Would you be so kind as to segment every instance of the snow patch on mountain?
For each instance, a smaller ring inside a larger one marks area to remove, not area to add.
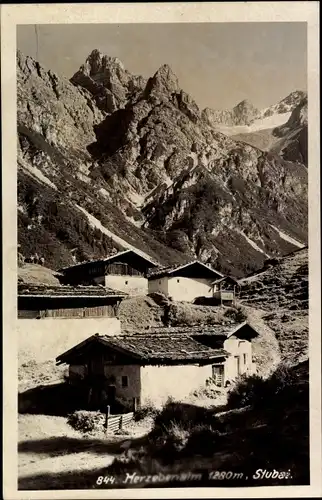
[[[236,233],[237,232],[244,237],[249,244],[257,251],[263,254],[267,257],[269,258],[270,256],[266,253],[251,239],[242,231],[238,229],[235,229]]]
[[[46,177],[41,170],[34,166],[28,164],[28,163],[20,161],[20,164],[25,171],[30,175],[45,184],[57,191],[57,186]]]
[[[292,113],[285,113],[281,114],[277,114],[255,120],[251,125],[242,125],[230,127],[218,125],[218,131],[228,136],[232,136],[240,134],[249,133],[255,132],[261,130],[274,129],[272,128],[278,127],[285,124],[289,119]]]
[[[100,230],[104,234],[108,236],[116,243],[121,246],[125,249],[129,250],[133,250],[139,253],[146,258],[151,260],[151,256],[141,251],[137,248],[129,244],[129,243],[113,233],[104,226],[102,224],[97,218],[92,215],[86,210],[80,206],[76,204],[76,206],[79,210],[85,214],[88,219],[89,223],[92,227]]]
[[[288,235],[273,225],[270,225],[274,230],[278,232],[279,236],[286,241],[298,247],[299,248],[303,248],[306,246],[304,245]]]

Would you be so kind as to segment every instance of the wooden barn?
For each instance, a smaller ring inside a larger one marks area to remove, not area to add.
[[[100,286],[77,286],[18,284],[17,310],[17,330],[19,342],[19,352],[24,357],[26,352],[32,353],[33,358],[39,362],[43,362],[56,357],[62,350],[66,350],[97,332],[102,332],[117,336],[121,331],[121,323],[118,317],[118,311],[121,301],[126,297],[126,293]]]
[[[81,284],[84,285],[102,285],[108,287],[117,289],[130,294],[147,294],[148,290],[148,286],[147,273],[152,269],[158,267],[156,263],[140,252],[132,250],[127,250],[103,259],[82,263],[61,269],[59,270],[64,276],[63,280],[66,284],[75,285]]]
[[[56,318],[62,318],[67,319],[105,317],[113,318],[117,317],[118,309],[120,303],[127,294],[123,292],[99,286],[66,286],[62,285],[54,286],[26,284],[18,284],[18,318],[31,319]]]
[[[184,265],[164,268],[160,268],[149,273],[149,293],[161,293],[168,297],[171,297],[173,300],[193,302],[197,297],[212,297],[213,294],[212,285],[215,279],[223,278],[222,274],[211,267],[196,260]]]
[[[200,329],[166,329],[147,334],[121,335],[117,336],[94,335],[55,358],[57,364],[65,363],[69,365],[70,383],[80,383],[88,387],[89,395],[88,402],[91,407],[99,407],[121,403],[130,408],[142,406],[152,403],[157,406],[163,405],[169,396],[179,400],[203,386],[212,379],[221,387],[242,373],[251,373],[254,369],[252,357],[251,339],[257,335],[256,331],[244,324],[232,330],[220,328],[207,331]]]

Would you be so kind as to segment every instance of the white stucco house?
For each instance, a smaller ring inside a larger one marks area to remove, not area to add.
[[[114,336],[95,334],[56,358],[56,364],[68,363],[70,382],[76,384],[83,384],[89,392],[88,404],[94,407],[110,404],[112,411],[114,402],[121,402],[129,407],[138,407],[152,403],[157,406],[164,404],[170,395],[178,401],[213,380],[219,386],[223,386],[243,373],[253,373],[255,368],[252,358],[252,340],[259,334],[251,327],[244,323],[232,329],[222,327],[205,329],[182,329],[174,328],[147,334],[118,335]]]
[[[64,276],[64,282],[73,285],[101,285],[122,291],[131,295],[146,295],[148,292],[148,284],[147,273],[160,265],[138,250],[126,250],[102,259],[90,261],[63,268],[59,270]]]
[[[213,297],[213,283],[215,279],[223,278],[223,274],[209,266],[197,260],[180,266],[174,266],[165,268],[161,268],[153,270],[148,274],[148,293],[161,293],[168,297],[170,297],[174,300],[191,302],[198,297]]]

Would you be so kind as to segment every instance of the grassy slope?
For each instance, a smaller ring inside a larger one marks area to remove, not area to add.
[[[308,248],[297,251],[279,260],[272,266],[241,281],[241,304],[262,310],[260,314],[263,322],[274,331],[279,343],[283,360],[292,363],[304,360],[308,357]]]
[[[139,228],[127,220],[118,208],[111,203],[98,196],[96,192],[77,179],[61,179],[61,182],[66,182],[67,186],[55,191],[50,187],[41,183],[22,172],[18,173],[18,201],[20,208],[18,215],[18,239],[21,254],[27,257],[37,252],[40,256],[44,256],[46,265],[54,269],[73,264],[71,250],[76,248],[76,256],[79,261],[103,257],[109,254],[113,250],[123,250],[119,244],[96,228],[90,226],[87,218],[75,205],[80,205],[101,222],[106,228],[119,237],[125,239],[128,243],[150,255],[154,259],[164,265],[187,262],[191,257],[172,249],[156,239],[150,231]]]
[[[40,265],[34,264],[22,264],[18,269],[18,280],[24,283],[33,284],[55,285],[59,285],[59,279],[56,277],[55,272],[48,268]]]

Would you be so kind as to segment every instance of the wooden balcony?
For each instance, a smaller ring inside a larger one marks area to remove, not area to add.
[[[218,290],[220,291],[214,291],[213,293],[213,297],[222,303],[227,302],[229,302],[233,304],[235,301],[235,295],[234,291]]]

